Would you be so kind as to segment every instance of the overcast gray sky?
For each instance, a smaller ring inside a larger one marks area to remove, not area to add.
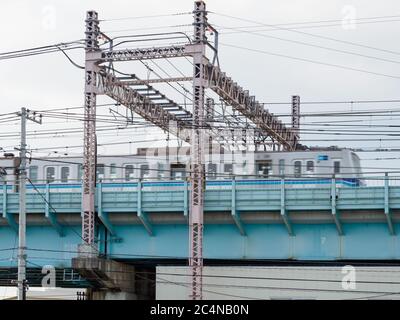
[[[250,0],[245,1],[209,0],[206,8],[211,11],[208,22],[217,26],[221,33],[219,57],[222,69],[244,88],[249,90],[261,102],[289,102],[292,95],[297,94],[305,101],[391,100],[399,98],[400,70],[400,46],[399,42],[400,2],[395,0],[369,1],[332,0],[328,1]],[[162,1],[158,0],[136,1],[113,0],[81,1],[3,0],[0,4],[0,22],[2,30],[1,52],[63,42],[83,38],[85,11],[91,9],[98,11],[100,19],[113,19],[193,11],[193,1]],[[0,78],[2,113],[17,111],[23,106],[38,110],[83,105],[83,71],[75,67],[59,52],[46,55],[0,61]],[[164,17],[127,19],[101,22],[101,29],[112,36],[152,32],[178,31],[191,31],[192,15],[181,15]],[[335,136],[301,135],[307,145],[338,145],[344,147],[400,147],[400,141],[362,142],[339,141],[350,137],[337,136],[338,141],[307,142],[307,139],[335,139]],[[378,109],[395,109],[399,103],[380,104],[302,105],[302,112]],[[297,32],[282,30],[265,31],[266,26],[252,28],[258,24],[225,17],[217,14],[224,14],[267,24],[308,23],[284,26],[295,30],[391,51],[391,53],[319,38]],[[32,148],[52,147],[56,150],[66,151],[61,146],[82,144],[81,133],[67,138],[50,138],[29,137],[29,144]],[[144,139],[151,134],[130,130],[116,136],[115,132],[99,135],[99,143]],[[29,124],[29,130],[37,130],[81,127],[82,123],[70,121],[66,123],[47,118],[42,125]],[[147,76],[143,66],[131,63],[117,65],[123,71],[136,73]],[[291,57],[389,75],[382,76],[293,59]],[[362,164],[383,168],[397,166],[397,161],[367,161]],[[358,124],[398,124],[394,115],[391,120],[380,120],[365,118]],[[277,114],[290,112],[290,105],[272,105],[267,107]],[[127,152],[126,146],[98,148],[100,153]],[[84,64],[84,51],[80,49],[69,53],[78,64]],[[380,154],[362,153],[360,157],[367,158],[400,156],[397,152]],[[12,148],[19,140],[0,138],[0,146]],[[1,124],[2,132],[17,132],[19,123],[15,122],[8,126]],[[184,102],[183,96],[170,88],[164,89],[177,101]],[[238,33],[230,28],[249,27],[244,30],[258,30],[259,35],[248,33]],[[190,75],[191,66],[177,61],[177,66]],[[354,53],[347,54],[316,47],[321,46]],[[72,155],[81,153],[81,148],[67,151]],[[244,47],[258,52],[230,47],[226,44]],[[305,118],[302,122],[309,123],[319,119]],[[175,72],[169,65],[162,64],[171,73]],[[327,122],[335,120],[326,117],[319,120]],[[111,101],[101,97],[99,103]],[[361,53],[375,58],[360,57]],[[372,17],[385,17],[377,19],[363,19]],[[327,20],[332,22],[309,23]],[[185,25],[173,28],[165,26]],[[162,26],[162,29],[148,29]],[[109,113],[107,109],[98,112]],[[390,60],[382,61],[374,58]]]

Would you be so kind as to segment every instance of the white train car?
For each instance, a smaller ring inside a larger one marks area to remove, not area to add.
[[[238,179],[277,179],[283,177],[287,179],[312,179],[329,178],[333,175],[338,178],[359,179],[362,175],[359,158],[354,152],[348,149],[321,149],[287,152],[215,152],[207,154],[205,158],[207,180],[219,180],[230,179],[234,176]],[[97,180],[107,183],[137,182],[140,178],[144,181],[157,180],[184,180],[190,170],[189,147],[180,148],[146,148],[138,149],[136,153],[131,155],[115,155],[99,156],[97,160]],[[82,157],[47,157],[39,159],[32,159],[28,168],[28,176],[33,183],[67,184],[80,184],[82,176]]]
[[[0,180],[1,188],[6,188],[7,192],[11,192],[16,191],[18,182],[18,170],[20,163],[19,158],[17,158],[11,153],[5,153],[3,157],[0,158]]]

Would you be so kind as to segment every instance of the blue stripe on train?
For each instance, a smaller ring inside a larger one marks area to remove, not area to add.
[[[297,180],[285,180],[286,185],[312,185],[319,184],[317,185],[328,184],[332,183],[330,179],[317,179],[313,180],[309,179],[301,179]],[[238,185],[279,185],[281,182],[281,180],[237,180],[236,183]],[[143,182],[141,186],[148,187],[177,187],[185,185],[183,181],[169,181],[167,182]],[[131,183],[102,183],[103,188],[137,187],[138,183]],[[360,186],[360,179],[350,178],[348,179],[337,179],[336,183],[345,185],[350,186]],[[51,189],[69,189],[67,188],[76,189],[81,188],[81,184],[50,184],[49,187]],[[214,181],[207,181],[205,185],[212,186],[230,186],[233,182],[230,180],[216,180]],[[46,188],[46,184],[35,184],[35,188],[42,189]],[[27,184],[27,189],[33,189],[33,186]],[[11,186],[7,186],[7,189],[11,188]]]

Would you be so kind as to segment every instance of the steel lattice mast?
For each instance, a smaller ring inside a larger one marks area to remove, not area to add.
[[[205,56],[205,47],[206,39],[205,32],[207,21],[205,3],[202,1],[196,1],[194,8],[194,46],[193,63],[194,67],[193,84],[193,115],[191,147],[190,197],[189,228],[190,235],[189,242],[189,265],[191,272],[191,298],[195,300],[202,300],[202,279],[203,257],[203,220],[205,177],[204,159],[205,160],[204,117],[205,114],[204,101],[205,90],[207,83],[205,76],[205,68],[207,64]]]
[[[295,134],[296,135],[296,139],[299,140],[300,132],[300,96],[296,95],[292,96],[292,130]]]
[[[88,11],[86,16],[85,49],[86,53],[85,58],[85,79],[84,124],[84,149],[82,201],[82,235],[85,252],[90,251],[94,243],[95,221],[95,199],[96,177],[96,99],[96,90],[97,68],[96,61],[92,59],[91,54],[99,51],[98,38],[100,32],[99,27],[98,14],[94,11]]]

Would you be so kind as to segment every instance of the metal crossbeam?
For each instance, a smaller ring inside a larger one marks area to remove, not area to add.
[[[181,120],[171,113],[166,110],[160,105],[155,103],[149,98],[126,85],[112,74],[104,72],[98,72],[98,88],[102,94],[107,95],[128,108],[150,122],[182,139],[188,143],[190,140],[190,135],[184,127],[190,126],[189,122]]]
[[[250,96],[248,91],[243,89],[216,66],[208,63],[206,70],[210,88],[214,91],[236,110],[238,111],[256,124],[256,125],[266,137],[270,137],[273,139],[287,150],[295,150],[297,142],[297,137],[293,130],[287,127],[276,117],[271,113],[264,109],[263,105],[256,101],[254,96]]]
[[[156,59],[178,57],[182,57],[190,55],[186,51],[186,45],[178,46],[174,46],[158,47],[136,49],[116,50],[102,52],[98,57],[98,61],[106,62],[115,61],[130,61],[135,60]]]
[[[127,85],[139,85],[144,84],[142,85],[153,83],[161,83],[178,82],[191,81],[194,79],[191,77],[173,77],[169,78],[159,78],[143,80],[132,80],[124,81],[124,84]]]
[[[156,90],[149,85],[148,89],[142,87],[139,91],[126,85],[126,81],[122,81],[112,74],[102,70],[97,72],[98,94],[104,94],[112,98],[121,104],[125,106],[145,119],[166,131],[189,143],[191,137],[190,130],[193,126],[192,118],[192,114],[173,101],[167,98],[157,90],[157,94],[162,96],[169,101],[168,104],[164,103],[155,103],[151,97],[147,96],[143,93],[147,90]],[[207,124],[203,123],[202,129],[208,129],[211,137],[216,141],[223,143],[229,143],[229,141],[222,131]],[[183,112],[179,114],[176,111]]]

